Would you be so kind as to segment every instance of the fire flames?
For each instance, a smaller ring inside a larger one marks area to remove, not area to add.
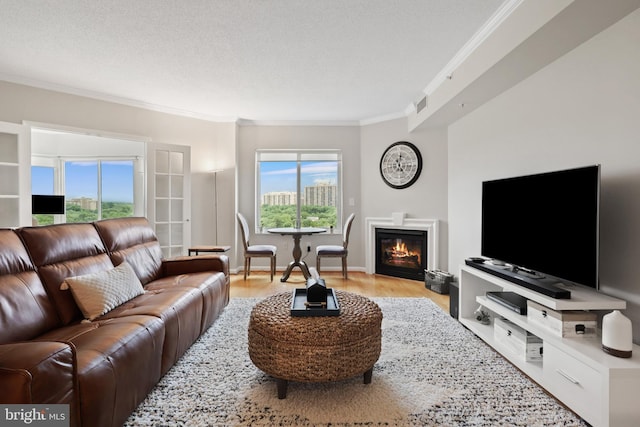
[[[385,262],[392,264],[406,264],[413,265],[415,264],[420,265],[420,252],[410,250],[405,243],[405,242],[400,239],[396,239],[395,244],[390,245],[384,250],[385,256]]]

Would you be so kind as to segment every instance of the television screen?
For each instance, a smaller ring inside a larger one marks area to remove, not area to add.
[[[64,214],[65,210],[65,197],[61,195],[32,195],[32,214]]]
[[[568,282],[598,288],[599,212],[600,166],[596,165],[573,169],[483,182],[482,197],[482,232],[481,251],[483,256]]]

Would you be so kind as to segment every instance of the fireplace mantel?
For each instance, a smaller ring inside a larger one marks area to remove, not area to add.
[[[438,220],[415,218],[406,218],[404,213],[393,213],[391,217],[387,218],[383,217],[369,217],[365,218],[365,261],[366,273],[371,274],[375,274],[375,234],[376,228],[395,229],[422,230],[427,230],[427,246],[428,250],[427,265],[427,269],[434,269],[438,268],[438,243],[439,239],[438,226]]]

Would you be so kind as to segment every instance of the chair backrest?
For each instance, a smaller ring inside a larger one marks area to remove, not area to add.
[[[242,240],[244,247],[245,252],[248,248],[249,244],[249,227],[246,219],[242,214],[238,212],[237,215],[238,223],[239,223],[242,236]]]
[[[344,249],[347,249],[349,241],[349,237],[352,223],[355,217],[355,213],[351,213],[353,214],[350,214],[345,223],[343,230],[343,245]]]

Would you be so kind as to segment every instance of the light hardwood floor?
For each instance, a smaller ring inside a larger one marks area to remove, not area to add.
[[[436,293],[426,289],[423,281],[410,280],[381,275],[373,275],[360,272],[349,272],[348,279],[344,280],[340,272],[322,272],[322,278],[326,280],[327,287],[348,291],[370,297],[422,297],[431,299],[446,312],[449,313],[449,296]],[[263,297],[304,287],[306,282],[302,274],[298,269],[294,269],[287,282],[280,282],[281,272],[277,272],[272,283],[267,271],[252,271],[245,282],[242,274],[231,274],[231,286],[230,293],[231,297]]]

